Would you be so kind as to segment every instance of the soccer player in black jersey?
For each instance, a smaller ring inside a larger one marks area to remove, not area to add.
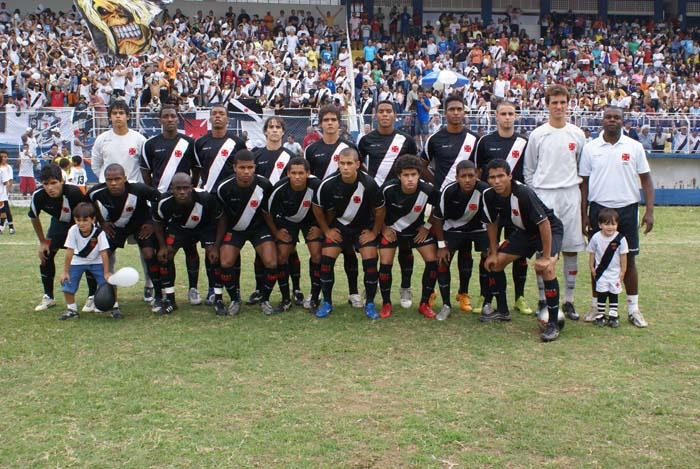
[[[340,152],[346,148],[358,149],[353,143],[340,137],[340,111],[333,105],[322,106],[319,112],[319,120],[322,131],[322,138],[308,146],[305,151],[305,157],[310,164],[311,174],[320,179],[324,179],[338,171],[338,160]],[[363,303],[358,290],[358,264],[356,255],[352,247],[348,246],[347,250],[343,252],[344,260],[344,268],[348,281],[349,296],[348,301],[354,308],[363,308]]]
[[[511,102],[503,100],[497,104],[495,117],[497,130],[483,137],[478,141],[476,151],[473,155],[481,181],[487,181],[486,167],[491,160],[502,159],[507,161],[510,167],[513,180],[523,182],[523,157],[528,140],[515,132],[514,124],[517,114],[515,105]],[[512,276],[516,298],[514,309],[524,314],[532,314],[532,310],[525,301],[524,292],[527,275],[527,258],[520,258],[512,264]],[[476,306],[481,307],[482,302]],[[507,238],[510,233],[505,233]]]
[[[395,177],[394,165],[398,157],[405,154],[417,155],[417,147],[414,138],[403,131],[395,129],[396,115],[392,102],[384,100],[378,103],[376,109],[377,129],[366,134],[359,140],[358,147],[361,159],[364,163],[368,173],[373,177],[378,186],[382,187],[387,180]],[[402,307],[410,308],[412,304],[411,278],[413,270],[413,257],[410,242],[403,242],[399,239],[398,253],[401,275],[400,298]],[[421,172],[425,175],[427,168],[422,168]]]
[[[97,209],[97,217],[103,230],[107,235],[110,247],[110,271],[113,271],[115,259],[113,255],[116,249],[124,247],[128,237],[132,236],[136,239],[142,257],[146,264],[155,292],[155,300],[152,306],[154,312],[159,308],[162,301],[162,291],[160,279],[160,271],[156,254],[158,246],[154,233],[150,206],[156,204],[160,196],[158,190],[143,183],[136,183],[128,182],[123,166],[113,162],[104,169],[105,182],[92,187],[88,192],[88,196]],[[112,313],[113,317],[122,316],[117,302]]]
[[[422,156],[434,166],[434,185],[438,190],[442,190],[449,184],[455,181],[456,173],[456,168],[460,161],[471,159],[477,143],[477,136],[469,131],[465,125],[465,108],[462,95],[449,95],[445,101],[445,114],[447,121],[446,125],[427,139]],[[459,291],[456,298],[460,303],[460,308],[466,312],[472,312],[471,298],[468,293],[469,282],[473,268],[473,261],[471,251],[459,251],[458,263],[459,275]]]
[[[361,164],[356,149],[346,148],[340,152],[338,163],[339,171],[323,180],[314,196],[313,209],[315,217],[325,237],[323,242],[321,264],[321,282],[324,300],[316,312],[316,317],[322,318],[328,316],[332,310],[332,292],[334,281],[334,268],[335,260],[342,250],[349,248],[357,248],[362,258],[366,295],[365,312],[368,318],[376,320],[379,316],[374,305],[378,279],[377,262],[377,238],[384,223],[385,209],[381,191],[371,176],[359,170]]]
[[[379,317],[386,318],[392,314],[391,291],[393,258],[398,245],[403,244],[411,249],[415,248],[421,255],[425,264],[422,280],[421,298],[418,311],[427,318],[432,319],[436,317],[428,302],[434,289],[438,273],[437,248],[429,226],[425,226],[424,214],[428,204],[436,204],[437,194],[432,185],[419,177],[424,166],[416,155],[403,155],[396,160],[395,170],[398,180],[392,179],[383,186],[382,191],[386,209],[385,220],[378,245],[380,257],[379,284],[383,302]]]
[[[487,230],[489,241],[489,251],[485,264],[487,270],[496,273],[502,273],[506,265],[522,257],[530,257],[536,252],[542,255],[533,261],[534,270],[544,279],[547,306],[549,316],[546,328],[541,335],[541,340],[545,342],[556,340],[559,335],[559,285],[556,275],[556,265],[563,235],[563,225],[550,209],[545,206],[532,189],[524,184],[512,180],[509,164],[505,160],[495,159],[487,165],[489,188],[483,193],[484,213],[487,223]],[[507,305],[505,290],[505,275],[494,275],[495,280],[494,293],[499,300],[499,305]],[[498,246],[498,232],[500,226],[511,226],[510,234],[502,244]],[[493,315],[499,315],[496,310]]]
[[[437,241],[438,249],[438,282],[443,302],[443,307],[437,316],[437,320],[446,320],[451,311],[450,292],[451,283],[450,266],[453,254],[461,249],[471,252],[473,243],[475,250],[481,252],[479,268],[480,289],[483,296],[490,302],[488,279],[489,275],[484,266],[488,244],[488,239],[481,215],[482,207],[482,194],[489,186],[485,183],[478,180],[474,163],[468,160],[463,160],[457,165],[456,174],[456,181],[447,185],[439,194],[438,202],[434,204],[430,222]]]
[[[308,161],[300,157],[294,157],[289,161],[286,171],[287,176],[278,181],[273,188],[268,204],[268,215],[272,221],[273,235],[277,244],[278,282],[282,295],[282,301],[277,308],[278,311],[286,311],[291,305],[287,268],[290,256],[294,252],[301,232],[309,251],[309,269],[311,284],[311,294],[309,299],[308,309],[315,314],[321,289],[320,278],[321,244],[323,236],[311,209],[313,195],[321,183],[318,178],[311,176]]]
[[[68,230],[73,223],[72,211],[80,203],[86,201],[85,197],[77,186],[66,184],[63,178],[61,168],[53,162],[43,167],[39,176],[42,186],[33,193],[28,214],[39,243],[38,253],[40,261],[40,272],[44,293],[41,302],[36,306],[35,311],[43,311],[55,305],[54,295],[55,257],[58,250],[64,247]],[[83,311],[87,312],[95,310],[90,297],[94,296],[97,286],[95,279],[91,274],[88,278],[89,298]],[[49,228],[45,236],[39,215],[43,211],[51,216]]]
[[[264,274],[260,305],[263,313],[269,315],[275,312],[269,300],[270,294],[276,280],[277,266],[277,258],[276,247],[271,232],[271,228],[262,214],[267,211],[267,203],[272,187],[267,179],[255,173],[255,158],[251,151],[241,150],[235,155],[234,170],[235,174],[221,183],[217,189],[217,197],[225,212],[218,222],[216,243],[220,248],[221,280],[232,300],[227,312],[231,315],[236,315],[240,310],[239,282],[233,276],[232,269],[246,240],[251,243],[264,264]],[[222,295],[218,294],[216,298],[218,312],[221,306]]]
[[[275,116],[268,118],[263,125],[263,129],[266,139],[266,146],[255,148],[251,151],[255,154],[256,173],[268,179],[273,186],[283,177],[288,163],[295,155],[283,146],[283,139],[285,131],[285,123],[281,117]],[[286,275],[291,276],[294,290],[294,300],[297,305],[303,305],[304,297],[300,289],[300,261],[295,249],[288,256],[289,263],[285,262],[285,268],[289,269]],[[260,301],[260,291],[262,283],[262,272],[263,268],[259,256],[255,257],[255,265],[256,289],[245,304],[254,304]]]
[[[199,177],[199,170],[196,166],[197,162],[195,158],[194,147],[194,142],[192,138],[178,132],[178,124],[179,120],[175,106],[166,104],[162,106],[159,114],[162,133],[147,140],[143,147],[141,158],[141,173],[145,184],[156,188],[162,193],[168,192],[174,175],[179,172],[188,174],[192,173],[196,185]],[[201,304],[202,300],[197,288],[200,264],[200,260],[196,244],[182,246],[185,253],[186,269],[188,274],[189,286],[188,296],[190,304],[195,305]],[[210,287],[213,287],[211,268],[206,273],[209,273]]]
[[[199,241],[215,273],[218,273],[218,248],[215,244],[217,226],[222,210],[215,195],[204,191],[194,191],[194,185],[191,177],[188,173],[178,172],[172,178],[169,192],[164,193],[153,212],[153,229],[159,245],[157,256],[160,266],[162,288],[165,296],[160,307],[156,312],[158,315],[169,314],[177,308],[175,299],[173,258],[180,248],[186,246],[195,246]],[[216,279],[211,285],[215,293],[223,294],[221,284]],[[221,302],[217,314],[226,314],[225,308]]]

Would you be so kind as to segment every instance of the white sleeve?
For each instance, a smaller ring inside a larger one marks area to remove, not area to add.
[[[591,146],[589,142],[588,144],[584,145],[581,155],[579,165],[579,176],[586,177],[590,176],[591,172],[590,149]]]
[[[637,148],[638,150],[638,154],[636,157],[636,161],[637,165],[636,166],[637,174],[644,174],[650,172],[650,167],[648,163],[646,152],[640,144]]]
[[[99,234],[98,239],[98,249],[100,252],[109,249],[109,242],[107,238],[106,233],[103,231]]]
[[[103,182],[102,174],[102,169],[104,162],[102,151],[103,145],[102,143],[103,139],[98,136],[95,141],[93,145],[92,154],[92,167],[93,171],[98,178],[98,182]]]
[[[64,245],[65,248],[76,250],[77,246],[77,244],[75,238],[75,234],[77,230],[78,229],[70,229],[67,235]]]
[[[531,186],[533,181],[533,177],[537,166],[539,142],[538,143],[537,134],[535,134],[534,139],[532,134],[528,140],[528,143],[526,147],[523,163],[523,174],[525,185]]]

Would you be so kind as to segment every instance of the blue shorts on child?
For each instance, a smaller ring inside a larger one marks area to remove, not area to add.
[[[62,284],[62,292],[73,294],[77,291],[83,273],[87,272],[91,272],[96,280],[98,287],[105,283],[103,264],[98,264],[71,265],[69,271],[70,279],[66,281]]]

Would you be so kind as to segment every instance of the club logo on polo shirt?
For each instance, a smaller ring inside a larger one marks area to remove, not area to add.
[[[630,160],[630,154],[628,153],[623,153],[621,156],[622,161],[627,162]]]
[[[513,150],[511,153],[512,157],[516,159],[519,158],[520,154],[520,151],[518,150]]]
[[[568,145],[569,150],[572,151],[572,152],[576,150],[576,144],[574,142],[570,142]]]
[[[128,149],[128,152],[130,156],[134,156],[136,153],[136,148],[131,147],[131,148]]]

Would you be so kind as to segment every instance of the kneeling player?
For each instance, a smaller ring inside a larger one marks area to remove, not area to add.
[[[429,299],[434,289],[437,277],[437,250],[435,241],[428,228],[424,226],[424,215],[427,204],[435,204],[436,194],[432,185],[420,179],[420,173],[423,166],[415,155],[403,155],[396,160],[395,169],[399,181],[390,181],[383,188],[383,195],[386,207],[385,226],[382,230],[379,245],[380,262],[379,281],[383,304],[380,314],[380,318],[387,318],[392,314],[391,291],[393,260],[399,243],[407,241],[410,247],[418,250],[424,260],[425,266],[422,279],[422,288],[420,304],[418,310],[420,314],[431,319],[437,317],[429,305]]]
[[[164,194],[153,213],[154,231],[159,243],[158,258],[160,265],[160,274],[164,298],[156,314],[161,315],[172,313],[176,308],[174,283],[175,275],[173,259],[179,249],[186,246],[196,252],[196,243],[200,242],[205,251],[211,270],[216,273],[219,269],[218,264],[219,250],[215,243],[216,239],[216,227],[222,211],[214,193],[194,191],[192,179],[189,174],[181,172],[173,176],[169,192]],[[222,295],[222,288],[215,274],[209,277],[210,288]],[[225,314],[225,309],[222,303],[216,306],[222,309],[216,311],[220,314]]]
[[[541,340],[545,342],[556,340],[559,335],[558,319],[559,305],[559,286],[555,269],[563,235],[563,225],[550,209],[545,206],[532,189],[524,184],[512,180],[509,164],[504,160],[496,158],[487,165],[489,188],[484,192],[483,199],[489,242],[489,252],[485,263],[486,269],[494,273],[495,284],[492,293],[498,300],[500,308],[507,305],[504,268],[520,257],[528,258],[537,252],[542,254],[533,263],[536,273],[543,277],[549,318],[545,331],[541,334]],[[511,228],[509,236],[499,247],[498,242],[499,224]]]
[[[359,170],[360,164],[358,152],[352,148],[345,148],[339,153],[338,165],[339,171],[324,179],[315,194],[313,205],[314,215],[325,237],[323,242],[321,264],[321,284],[324,297],[324,301],[316,312],[316,317],[322,318],[328,316],[332,310],[332,292],[334,281],[334,264],[340,252],[347,248],[357,248],[362,256],[366,294],[365,312],[368,318],[375,319],[380,318],[374,306],[374,298],[376,294],[378,274],[377,269],[377,238],[384,223],[385,209],[382,193],[371,176]]]
[[[451,310],[450,295],[451,278],[450,267],[455,252],[472,252],[472,243],[476,250],[482,252],[479,267],[481,294],[485,302],[477,307],[490,314],[490,296],[488,292],[488,273],[484,266],[488,244],[488,239],[482,217],[482,195],[489,185],[478,180],[474,162],[463,160],[456,165],[456,181],[448,184],[440,193],[438,201],[434,207],[430,221],[438,244],[438,282],[444,305],[437,317],[438,320],[446,320]],[[509,320],[507,307],[499,319]]]
[[[268,225],[272,224],[274,237],[277,244],[277,257],[278,269],[277,278],[282,296],[282,301],[276,308],[277,312],[287,311],[291,306],[291,302],[288,274],[288,263],[290,256],[295,250],[301,232],[306,242],[309,253],[309,266],[311,286],[311,294],[309,302],[309,309],[312,313],[316,312],[321,288],[320,277],[321,243],[323,239],[323,234],[317,224],[311,208],[313,195],[321,183],[319,179],[310,175],[310,165],[306,159],[299,157],[294,157],[288,163],[286,171],[287,177],[280,179],[273,189],[268,205],[269,211],[266,216],[270,218]]]

